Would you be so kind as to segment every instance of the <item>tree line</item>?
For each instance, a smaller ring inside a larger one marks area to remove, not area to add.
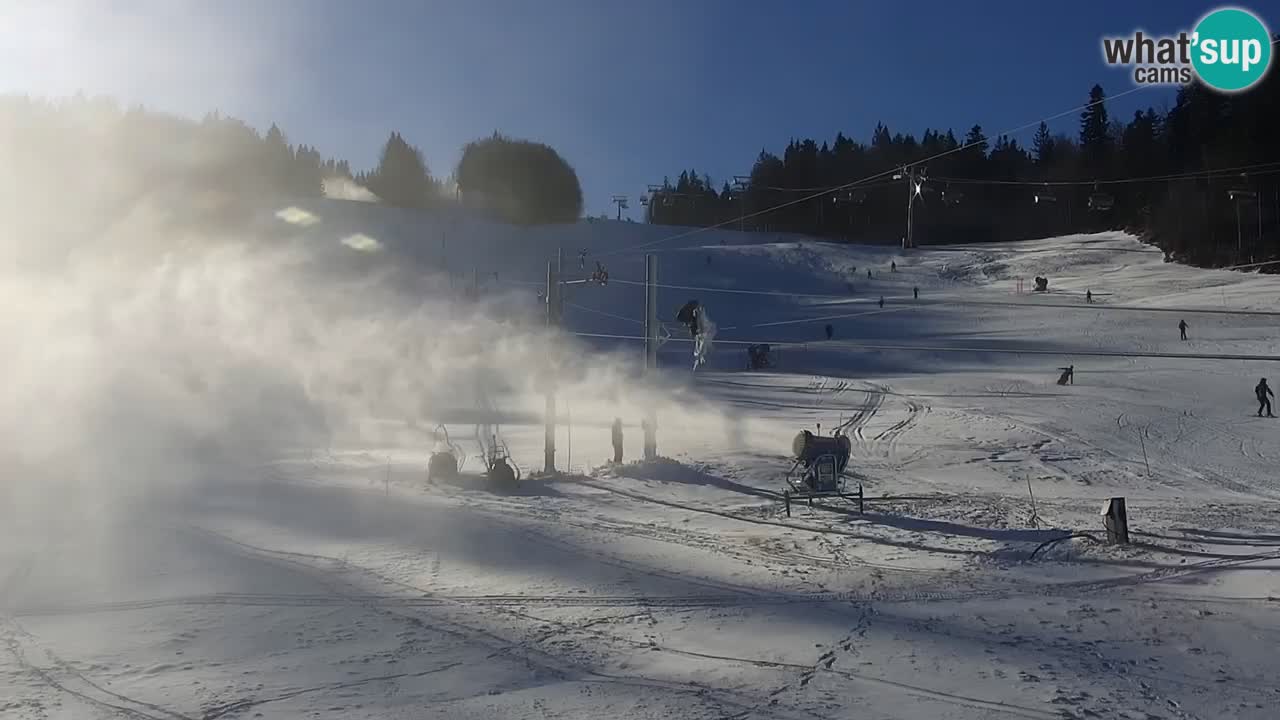
[[[1123,119],[1111,118],[1102,86],[1093,86],[1074,133],[1054,132],[1043,121],[1026,146],[1005,135],[990,139],[978,124],[959,137],[951,130],[928,129],[918,138],[878,124],[866,145],[839,132],[831,142],[792,138],[780,156],[761,150],[748,177],[716,186],[711,177],[690,169],[652,189],[645,202],[650,223],[695,226],[719,225],[748,231],[801,233],[843,241],[899,243],[905,233],[910,173],[894,170],[913,166],[925,176],[914,202],[913,237],[916,245],[1009,240],[1126,228],[1165,250],[1167,258],[1203,266],[1224,266],[1280,259],[1280,116],[1280,73],[1272,72],[1247,92],[1225,95],[1195,83],[1180,87],[1172,106],[1161,112],[1149,107]]]
[[[57,101],[15,96],[0,97],[0,137],[11,148],[21,148],[30,168],[20,172],[28,180],[41,180],[42,186],[29,188],[31,192],[72,193],[86,177],[100,174],[105,166],[128,167],[130,173],[117,173],[109,188],[97,183],[82,189],[111,194],[122,202],[158,191],[221,192],[248,198],[268,194],[307,197],[324,197],[326,183],[349,181],[368,189],[380,203],[402,208],[425,209],[460,203],[506,221],[524,224],[574,222],[582,213],[582,193],[575,170],[555,150],[544,144],[495,134],[466,144],[455,172],[441,180],[433,175],[421,150],[393,130],[384,144],[375,168],[353,173],[348,161],[322,155],[314,146],[291,143],[285,132],[274,123],[262,134],[243,121],[212,111],[198,121],[137,107],[122,109],[110,98],[78,96]]]

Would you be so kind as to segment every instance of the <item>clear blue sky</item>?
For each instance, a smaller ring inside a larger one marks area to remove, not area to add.
[[[1186,30],[1215,3],[1171,0],[1077,3],[825,0],[646,0],[403,0],[0,0],[0,91],[59,96],[80,90],[196,117],[215,108],[263,128],[277,121],[290,137],[362,168],[371,167],[388,132],[394,129],[422,148],[434,175],[448,175],[464,142],[496,131],[553,145],[577,168],[589,213],[608,211],[611,193],[628,193],[636,217],[644,187],[692,165],[718,182],[746,172],[762,147],[780,153],[790,136],[829,139],[841,130],[865,143],[877,121],[918,136],[927,126],[955,128],[957,135],[979,122],[990,135],[1081,104],[1096,81],[1111,95],[1133,87],[1128,73],[1102,64],[1101,35]],[[1127,119],[1135,108],[1168,103],[1173,93],[1164,88],[1143,91],[1112,104],[1112,116]],[[1276,30],[1280,8],[1270,2],[1243,3]],[[1075,132],[1079,122],[1074,115],[1054,123],[1055,130]]]

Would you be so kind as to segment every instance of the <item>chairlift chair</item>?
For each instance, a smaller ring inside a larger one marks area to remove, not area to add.
[[[952,190],[949,181],[942,192],[942,199],[944,204],[952,206],[958,205],[963,201],[964,195],[962,192]]]
[[[1045,184],[1042,189],[1033,196],[1036,204],[1056,203],[1057,199],[1055,194],[1049,190],[1049,186]]]
[[[1088,206],[1090,210],[1106,212],[1113,209],[1115,200],[1111,194],[1099,191],[1095,182],[1094,192],[1089,197],[1088,202]]]

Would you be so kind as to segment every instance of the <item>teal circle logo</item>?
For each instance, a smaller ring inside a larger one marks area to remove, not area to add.
[[[1258,17],[1247,11],[1236,8],[1223,8],[1209,13],[1196,26],[1192,41],[1192,63],[1201,80],[1212,88],[1226,92],[1238,92],[1253,86],[1265,75],[1272,56],[1271,36],[1268,30]]]

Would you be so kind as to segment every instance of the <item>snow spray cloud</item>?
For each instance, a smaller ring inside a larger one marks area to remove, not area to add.
[[[698,318],[698,333],[695,339],[694,348],[694,368],[700,367],[705,364],[710,355],[713,348],[713,342],[716,332],[717,326],[711,318],[705,305],[700,305],[697,310]]]
[[[59,155],[66,138],[43,137],[51,152],[4,158],[0,271],[0,332],[6,340],[0,370],[6,381],[0,393],[0,525],[18,518],[33,527],[55,516],[72,526],[122,527],[155,516],[156,504],[264,477],[263,464],[292,451],[306,452],[339,444],[388,440],[370,435],[373,427],[419,425],[423,432],[406,436],[426,451],[434,422],[473,423],[479,387],[500,400],[498,423],[541,423],[541,389],[550,371],[577,424],[606,428],[616,414],[638,422],[645,404],[658,404],[668,438],[692,428],[714,428],[721,419],[714,410],[692,409],[637,384],[626,362],[584,352],[522,320],[537,312],[526,299],[496,296],[462,304],[443,291],[448,281],[403,257],[389,263],[383,230],[373,222],[359,234],[334,235],[323,208],[222,190],[224,185],[188,181],[218,159],[218,149],[148,144],[146,154],[99,140],[97,123],[87,121],[82,145]],[[84,170],[84,156],[101,159]]]

